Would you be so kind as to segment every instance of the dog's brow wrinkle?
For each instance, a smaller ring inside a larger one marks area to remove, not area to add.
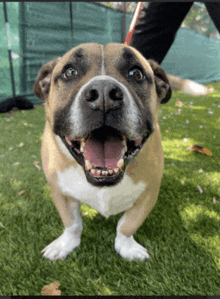
[[[74,54],[74,56],[78,58],[82,58],[84,53],[84,50],[81,48],[79,48],[79,50],[78,48]]]
[[[134,54],[133,53],[130,49],[126,48],[124,48],[123,53],[123,58],[127,60],[129,60],[133,58],[134,58]]]

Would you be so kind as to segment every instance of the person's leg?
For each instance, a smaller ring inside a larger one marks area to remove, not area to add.
[[[220,2],[205,2],[206,8],[215,25],[219,32],[220,34]]]
[[[194,2],[151,2],[145,5],[142,10],[135,28],[132,39],[130,45],[139,50],[146,59],[152,59],[156,61],[160,64],[164,58],[173,42],[177,31],[186,15],[193,3]]]

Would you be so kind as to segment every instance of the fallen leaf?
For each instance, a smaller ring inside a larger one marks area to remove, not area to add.
[[[61,291],[59,290],[58,289],[60,285],[61,284],[57,281],[52,282],[51,284],[44,286],[41,292],[41,295],[45,296],[49,295],[51,296],[55,296],[53,295],[59,296],[61,295]]]
[[[19,147],[21,147],[25,144],[21,142],[18,146]]]
[[[28,124],[27,123],[23,123],[23,125],[28,126]]]
[[[4,226],[0,221],[0,226],[4,228]]]
[[[216,203],[216,198],[214,196],[213,201],[213,203]]]
[[[9,150],[10,151],[14,148],[12,147],[10,147]]]
[[[211,157],[212,153],[210,151],[202,146],[198,145],[193,145],[186,148],[186,149],[191,151],[195,151],[208,155],[210,155]]]
[[[199,171],[199,173],[203,173],[204,172],[201,168]]]
[[[39,161],[34,161],[33,163],[38,170],[42,169],[41,168],[38,164],[39,164]]]
[[[170,130],[165,130],[166,133],[170,132],[168,131]]]
[[[213,114],[215,112],[211,111],[208,111],[208,114]]]
[[[21,162],[16,162],[12,165],[14,166],[18,166],[20,163]]]
[[[186,142],[188,141],[188,138],[184,138],[183,141]]]
[[[182,102],[179,100],[177,100],[175,104],[176,106],[181,107],[184,105],[183,102]]]
[[[0,155],[0,157],[4,157],[4,155]]]
[[[209,93],[210,92],[214,92],[214,90],[213,86],[209,85],[207,89]]]
[[[21,190],[21,191],[17,193],[17,195],[21,195],[25,193],[25,190]]]
[[[197,187],[201,195],[203,192],[202,188],[198,185]]]

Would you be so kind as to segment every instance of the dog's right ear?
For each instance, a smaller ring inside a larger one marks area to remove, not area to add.
[[[154,73],[155,82],[158,98],[161,104],[163,104],[169,101],[170,97],[171,99],[172,92],[169,81],[162,67],[156,62],[150,59],[148,61]]]
[[[43,100],[46,100],[48,96],[50,88],[52,73],[54,68],[61,57],[57,57],[55,58],[43,65],[39,71],[34,83],[33,90],[36,95]]]

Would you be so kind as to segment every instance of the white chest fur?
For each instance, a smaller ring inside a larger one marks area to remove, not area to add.
[[[83,169],[79,166],[76,168],[71,167],[63,172],[58,173],[58,183],[63,193],[89,205],[100,212],[104,216],[107,218],[112,215],[117,214],[130,208],[133,204],[140,196],[147,187],[146,183],[140,181],[138,184],[134,184],[129,176],[125,173],[123,180],[119,184],[115,186],[107,187],[96,187],[87,182]]]

